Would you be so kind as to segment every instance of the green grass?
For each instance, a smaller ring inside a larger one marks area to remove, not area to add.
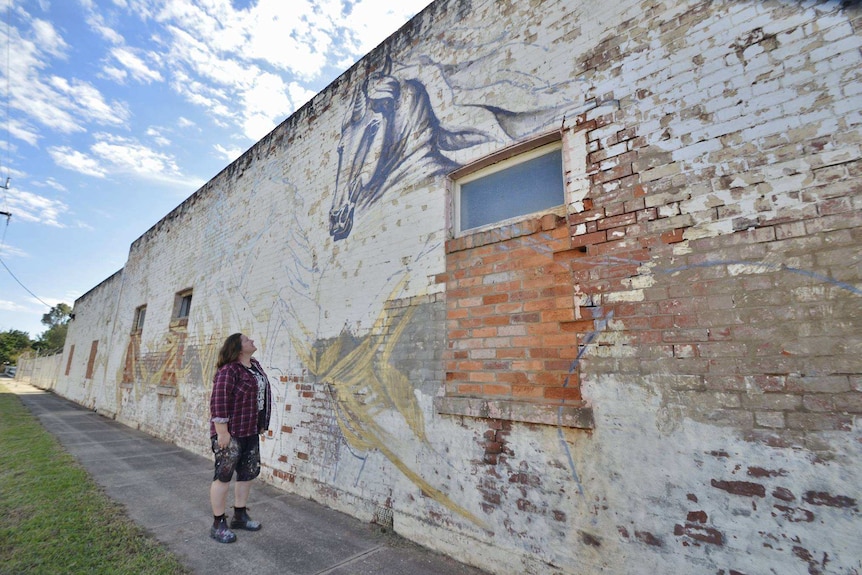
[[[68,454],[8,388],[0,384],[0,575],[44,574],[183,575],[190,573],[168,550],[131,521],[120,506],[107,497],[72,456]]]

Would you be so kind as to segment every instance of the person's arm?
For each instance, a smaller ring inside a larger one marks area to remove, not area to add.
[[[218,446],[223,449],[228,446],[231,438],[228,428],[228,425],[232,403],[232,389],[233,391],[232,379],[230,375],[230,369],[225,366],[217,372],[214,382],[211,399],[211,418],[216,429]]]
[[[229,432],[227,423],[213,422],[217,433],[217,442],[219,447],[223,449],[229,445],[231,437]]]
[[[263,435],[268,431],[270,420],[272,399],[271,394],[271,388],[268,377],[260,364],[255,358],[251,358],[255,363],[257,368],[262,375],[266,383],[264,390],[265,390],[264,411],[264,416],[263,427],[258,429],[258,434]]]

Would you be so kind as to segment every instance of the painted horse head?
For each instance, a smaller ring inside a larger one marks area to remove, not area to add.
[[[431,177],[453,170],[459,165],[442,155],[440,150],[454,150],[487,141],[487,136],[474,131],[450,132],[442,128],[431,106],[425,87],[418,80],[403,80],[391,75],[389,63],[383,71],[372,74],[354,92],[352,101],[342,125],[341,137],[338,146],[338,168],[335,191],[329,217],[329,234],[337,241],[348,237],[352,229],[356,211],[376,202],[388,189],[410,174]]]

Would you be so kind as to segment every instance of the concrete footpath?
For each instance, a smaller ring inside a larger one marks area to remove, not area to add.
[[[211,461],[104,417],[53,394],[13,380],[3,379],[2,383],[10,388],[39,420],[84,467],[111,498],[125,506],[130,517],[170,549],[193,572],[202,575],[225,573],[267,575],[482,575],[482,572],[413,544],[391,533],[383,533],[379,528],[256,480],[248,504],[252,517],[264,524],[260,532],[237,531],[238,542],[220,545],[208,536],[212,518],[207,491],[213,474]]]

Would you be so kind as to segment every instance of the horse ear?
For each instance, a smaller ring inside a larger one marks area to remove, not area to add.
[[[384,61],[384,66],[380,73],[385,76],[390,75],[392,70],[392,61],[391,56],[388,49],[387,49]]]
[[[351,104],[350,123],[354,123],[360,120],[365,115],[366,99],[365,88],[360,83],[354,90],[353,98]]]
[[[485,133],[470,129],[458,131],[451,131],[441,128],[438,133],[437,138],[437,144],[440,149],[446,151],[455,151],[471,147],[489,142],[492,138]]]
[[[390,100],[396,100],[400,94],[400,82],[395,78],[391,76],[377,76],[369,80],[366,91],[368,99],[373,101]]]

